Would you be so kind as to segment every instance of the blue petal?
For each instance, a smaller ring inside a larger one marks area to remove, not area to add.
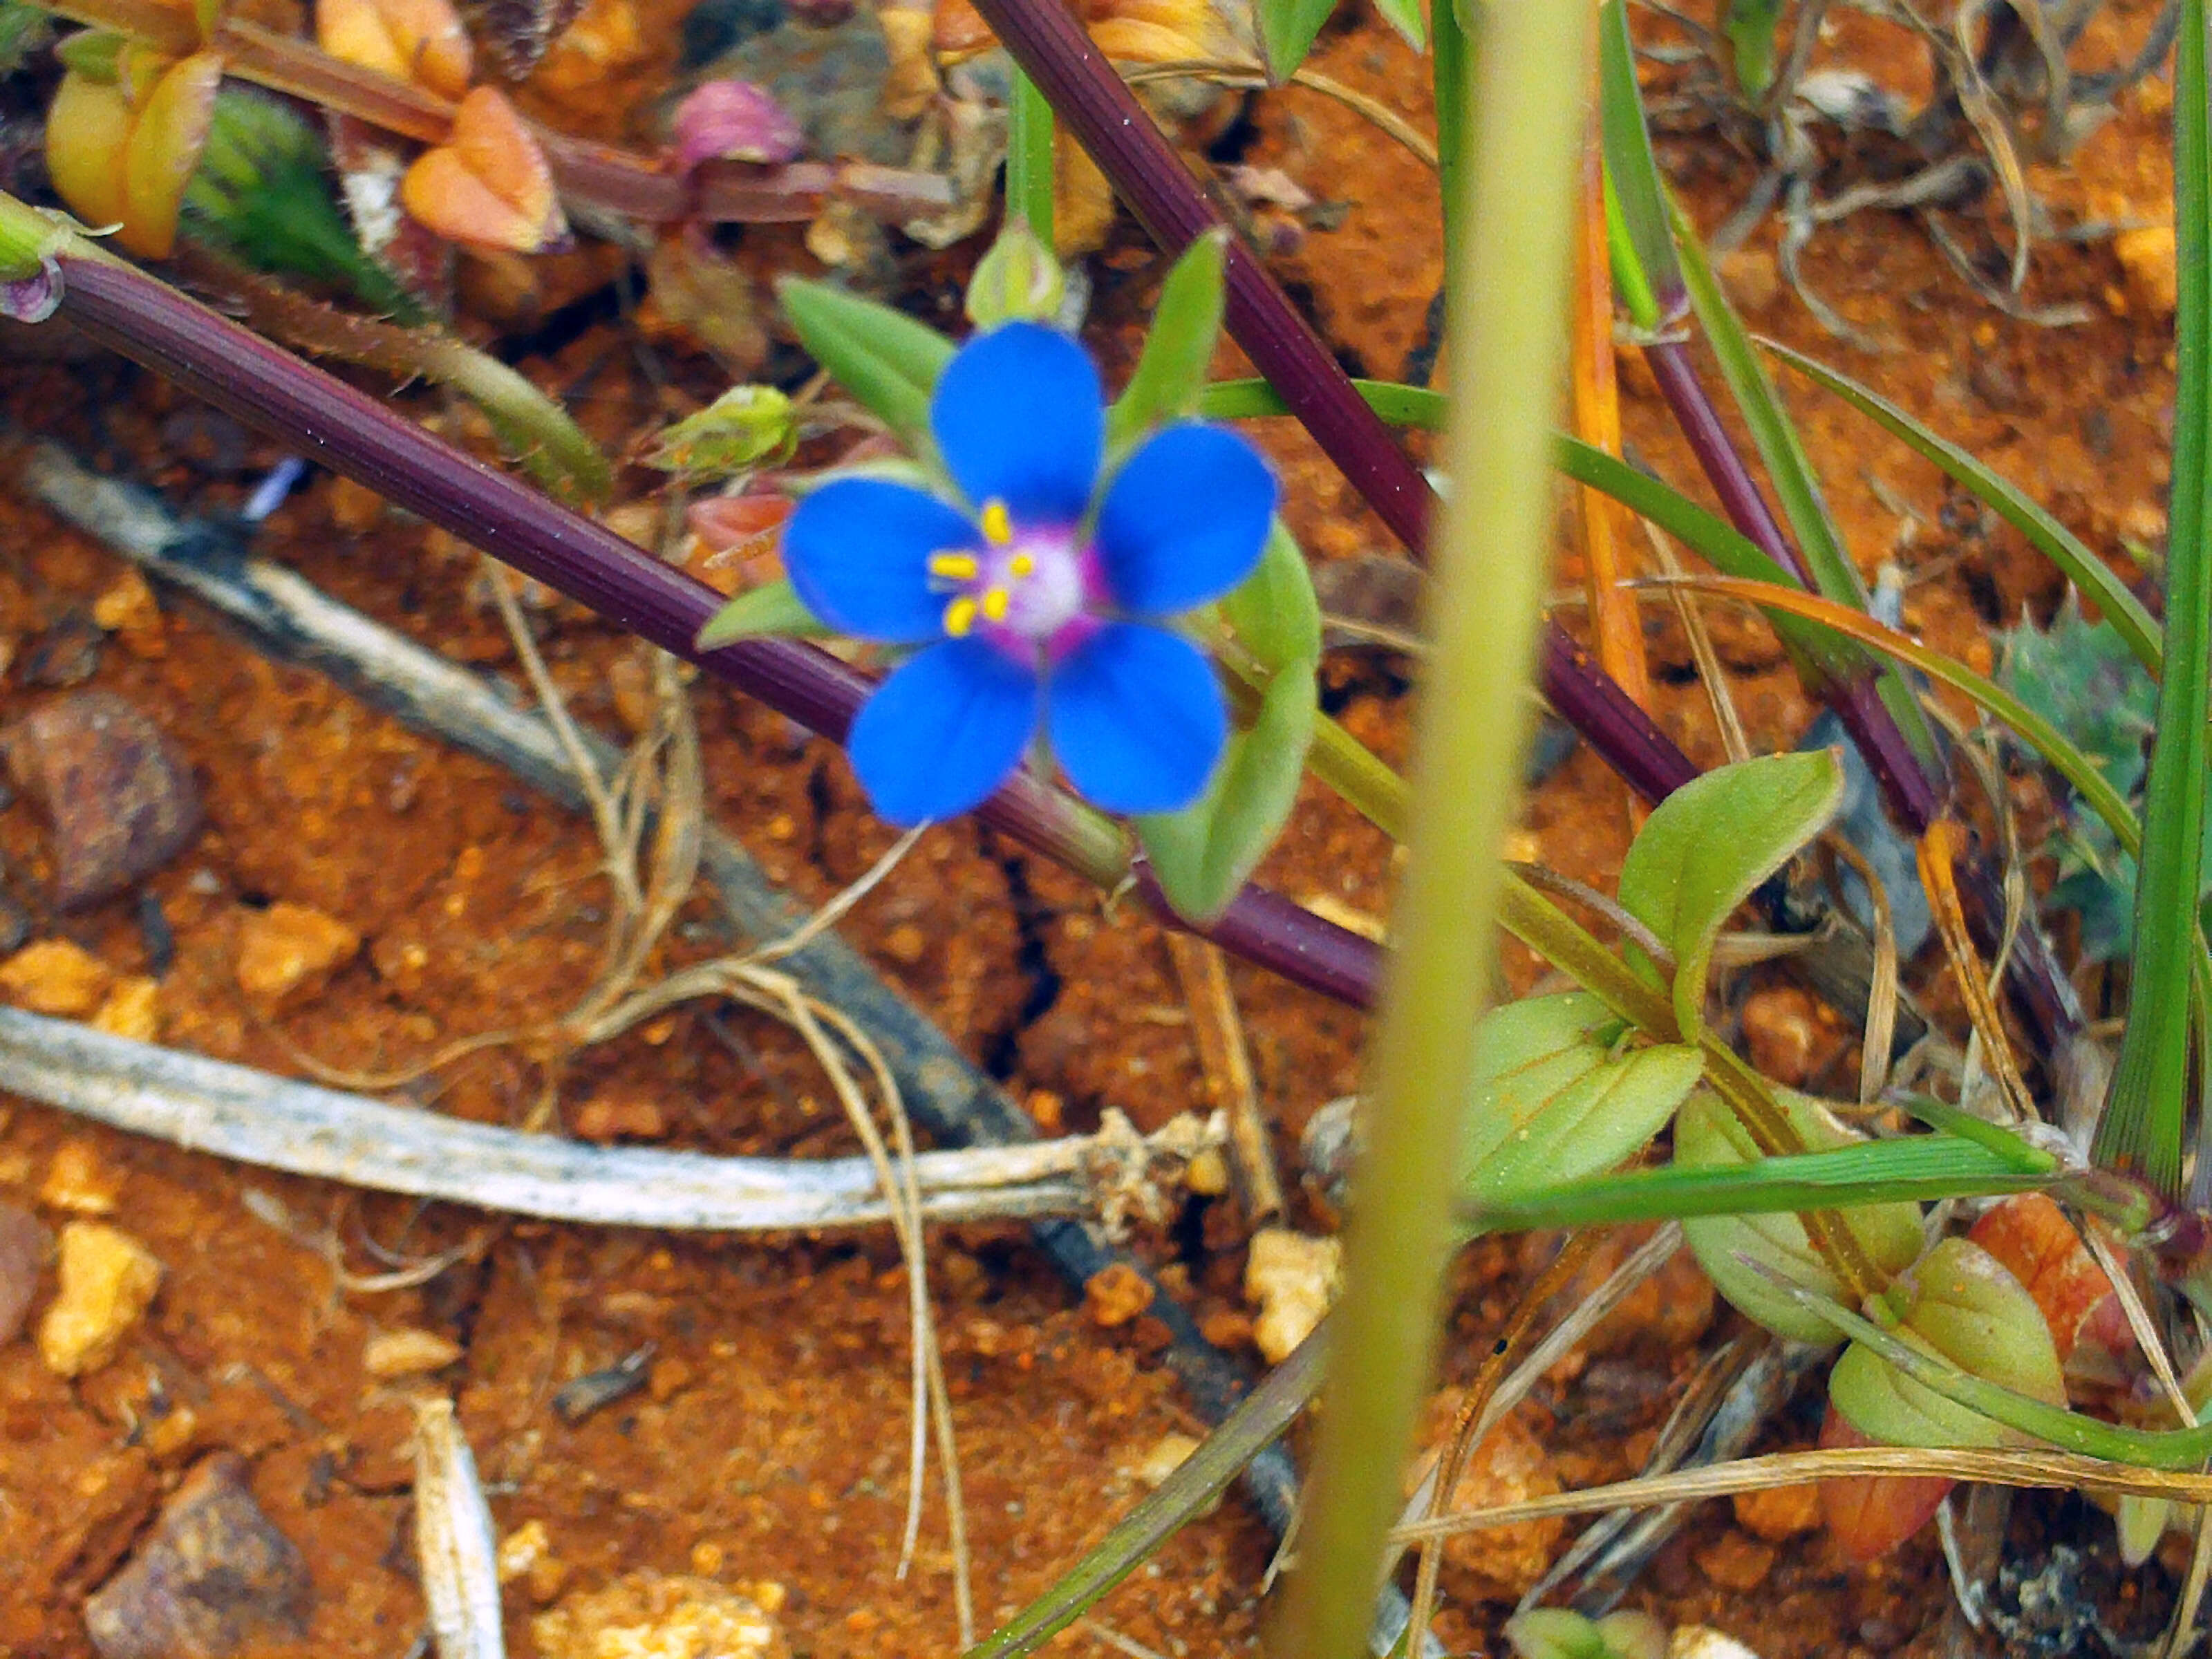
[[[978,509],[993,498],[1004,501],[1016,522],[1073,525],[1089,507],[1103,453],[1104,425],[1102,388],[1096,368],[1082,348],[1065,336],[1034,324],[1012,323],[971,339],[945,366],[932,404],[931,425],[943,460],[966,497]]]
[[[960,814],[982,801],[1018,765],[1036,725],[1040,686],[1036,675],[994,647],[970,636],[929,647],[896,671],[862,708],[848,738],[850,760],[878,816],[901,828]]]
[[[1047,689],[1049,734],[1055,757],[1079,793],[1103,809],[1126,814],[1170,811],[1191,804],[1205,787],[1227,737],[1227,719],[1222,695],[1209,661],[1182,636],[1142,624],[1113,623],[1103,628],[1055,668]]]
[[[781,556],[798,595],[823,623],[838,632],[867,639],[902,644],[940,637],[946,596],[930,587],[926,562],[935,550],[975,547],[981,541],[974,523],[951,507],[905,485],[855,477],[830,483],[800,501],[784,531]]]
[[[1117,473],[1105,495],[1097,526],[1096,544],[1108,588],[1124,609],[1143,615],[1170,615],[1191,609],[1235,588],[1256,567],[1277,502],[1277,482],[1266,463],[1246,441],[1223,428],[1184,422],[1164,428],[1138,449]]]

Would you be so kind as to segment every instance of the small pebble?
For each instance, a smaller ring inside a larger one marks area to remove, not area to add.
[[[1668,1659],[1760,1659],[1760,1656],[1753,1650],[1715,1628],[1694,1626],[1677,1626],[1670,1635]]]
[[[0,1346],[10,1342],[24,1326],[46,1259],[50,1241],[46,1231],[31,1212],[15,1204],[0,1200]]]
[[[1566,1531],[1564,1517],[1550,1517],[1448,1538],[1444,1547],[1445,1562],[1462,1577],[1462,1591],[1488,1600],[1516,1601],[1543,1576]],[[1480,1509],[1555,1496],[1564,1486],[1540,1439],[1516,1412],[1496,1425],[1474,1449],[1444,1508],[1455,1510]],[[1422,1466],[1423,1474],[1444,1449],[1463,1395],[1458,1389],[1446,1389],[1431,1400],[1429,1413],[1431,1452]]]
[[[1160,1438],[1140,1459],[1134,1471],[1137,1477],[1148,1488],[1158,1488],[1195,1451],[1200,1443],[1193,1437],[1179,1432],[1170,1432]]]
[[[1279,1363],[1314,1330],[1328,1310],[1340,1274],[1340,1244],[1334,1238],[1310,1237],[1285,1229],[1265,1229],[1252,1237],[1244,1278],[1244,1297],[1260,1310],[1255,1329],[1255,1343],[1271,1364]]]
[[[106,1364],[150,1305],[163,1274],[161,1264],[143,1243],[118,1229],[97,1222],[70,1221],[60,1235],[59,1294],[41,1321],[38,1336],[41,1358],[51,1370],[68,1378],[80,1376]]]
[[[58,697],[0,732],[0,744],[13,777],[44,812],[51,826],[55,872],[53,901],[63,910],[82,908],[127,889],[173,857],[197,837],[202,821],[200,798],[188,766],[162,731],[130,703],[111,693],[94,691]]]
[[[75,1018],[92,1013],[101,1004],[115,978],[106,964],[73,941],[52,938],[32,943],[0,964],[0,993],[15,1006],[40,1014]]]
[[[1127,1324],[1150,1308],[1157,1292],[1154,1285],[1128,1262],[1115,1262],[1091,1278],[1085,1285],[1086,1310],[1094,1323],[1106,1329]]]
[[[113,1212],[122,1185],[120,1175],[105,1164],[95,1146],[89,1140],[72,1139],[57,1149],[38,1194],[41,1205],[84,1216],[103,1216]]]
[[[1747,1000],[1743,1012],[1743,1030],[1753,1066],[1771,1079],[1790,1088],[1802,1085],[1810,1075],[1825,1043],[1810,996],[1797,987],[1783,987],[1758,991]]]
[[[1707,1579],[1724,1589],[1742,1593],[1755,1589],[1765,1581],[1775,1564],[1776,1552],[1771,1546],[1755,1540],[1731,1528],[1693,1553],[1698,1565]]]
[[[154,659],[165,653],[167,643],[162,616],[152,589],[136,568],[127,571],[93,602],[92,620],[105,631],[119,635],[133,655]]]
[[[442,1334],[417,1328],[404,1328],[371,1334],[364,1347],[363,1369],[373,1377],[386,1380],[423,1375],[453,1364],[463,1353],[459,1345]]]
[[[149,976],[134,976],[120,981],[107,994],[90,1021],[96,1030],[134,1041],[150,1043],[159,1041],[161,1031],[158,981]]]
[[[497,1545],[496,1570],[499,1581],[503,1584],[524,1577],[552,1554],[550,1535],[543,1520],[532,1519],[506,1535]]]
[[[658,1141],[667,1134],[669,1125],[666,1111],[658,1102],[641,1097],[595,1097],[583,1102],[575,1110],[571,1122],[574,1133],[583,1140],[602,1143],[624,1138]]]
[[[359,951],[361,935],[345,923],[307,906],[281,901],[262,911],[248,913],[241,930],[236,981],[246,995],[266,1009],[305,1000],[325,987],[334,974]]]
[[[2175,228],[2170,225],[2142,227],[2118,233],[2112,240],[2112,249],[2124,270],[2130,307],[2153,321],[2172,317],[2178,306],[2178,246]]]
[[[101,1659],[217,1659],[305,1640],[313,1589],[301,1551],[269,1520],[247,1486],[247,1465],[234,1451],[214,1452],[193,1468],[164,1506],[152,1534],[84,1605],[85,1628]]]
[[[1823,1521],[1819,1487],[1812,1486],[1791,1486],[1737,1493],[1731,1498],[1735,1522],[1753,1536],[1767,1542],[1778,1542],[1793,1536],[1818,1530]]]
[[[786,1659],[788,1649],[775,1617],[784,1598],[781,1584],[763,1583],[732,1588],[703,1577],[636,1571],[598,1590],[574,1593],[532,1621],[532,1634],[541,1659]]]

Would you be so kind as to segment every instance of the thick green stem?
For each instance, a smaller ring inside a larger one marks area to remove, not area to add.
[[[1431,1375],[1443,1278],[1453,1241],[1452,1176],[1479,1014],[1491,998],[1502,841],[1516,803],[1551,522],[1547,450],[1565,356],[1569,249],[1583,129],[1586,15],[1571,0],[1526,0],[1487,12],[1467,138],[1462,262],[1450,272],[1453,416],[1444,457],[1454,483],[1437,550],[1429,667],[1413,769],[1412,855],[1397,906],[1397,945],[1370,1067],[1373,1116],[1346,1242],[1346,1276],[1302,1560],[1271,1644],[1285,1659],[1347,1659],[1362,1650],[1416,1413]]]
[[[1054,116],[1051,106],[1028,76],[1016,67],[1012,71],[1006,182],[1006,212],[1009,217],[1018,216],[1025,219],[1030,229],[1048,249],[1053,246],[1054,229]]]
[[[2204,803],[2208,647],[2212,646],[2212,564],[2204,539],[2212,514],[2212,478],[2208,478],[2208,429],[2212,421],[2212,248],[2208,248],[2208,217],[2212,210],[2212,134],[2208,134],[2206,0],[2183,0],[2174,99],[2174,162],[2178,252],[2177,379],[2163,679],[2145,805],[2143,854],[2136,892],[2136,947],[2128,1019],[2107,1105],[2092,1150],[2097,1165],[2139,1175],[2170,1198],[2179,1192],[2188,1079]]]

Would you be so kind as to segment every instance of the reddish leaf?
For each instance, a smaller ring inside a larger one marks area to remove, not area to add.
[[[1821,1509],[1838,1544],[1854,1562],[1867,1563],[1887,1553],[1927,1524],[1956,1482],[1946,1477],[1843,1476],[1820,1482]],[[1831,1405],[1824,1420],[1819,1443],[1823,1449],[1862,1448],[1877,1444],[1857,1430]]]

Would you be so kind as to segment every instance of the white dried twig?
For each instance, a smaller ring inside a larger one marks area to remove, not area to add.
[[[602,1147],[413,1110],[98,1031],[75,1023],[0,1007],[0,1090],[100,1122],[245,1164],[356,1186],[556,1220],[681,1230],[753,1232],[883,1225],[892,1218],[874,1160],[728,1158],[645,1147]],[[912,1175],[922,1218],[930,1222],[1096,1215],[1127,1168],[1126,1136],[1110,1133],[1015,1146],[917,1152]],[[1193,1140],[1185,1128],[1156,1138],[1158,1179],[1173,1180],[1172,1165]]]
[[[440,1659],[505,1659],[493,1524],[468,1443],[461,1431],[451,1401],[428,1397],[416,1401],[414,1524],[418,1564],[434,1642]]]

